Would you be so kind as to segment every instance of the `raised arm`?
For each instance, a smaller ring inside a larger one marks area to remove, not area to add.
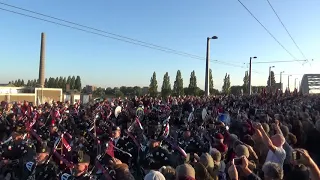
[[[261,124],[259,123],[255,123],[254,126],[255,129],[259,131],[257,132],[261,132],[262,133],[258,133],[256,134],[260,135],[263,141],[268,147],[271,151],[275,152],[276,148],[276,147],[272,142],[268,135],[264,130]]]

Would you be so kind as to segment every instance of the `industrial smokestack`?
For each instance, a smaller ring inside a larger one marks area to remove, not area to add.
[[[45,81],[45,34],[43,33],[41,33],[41,43],[40,56],[39,73],[39,81],[40,85],[43,89]]]

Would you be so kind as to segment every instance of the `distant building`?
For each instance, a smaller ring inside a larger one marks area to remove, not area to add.
[[[56,88],[43,88],[23,87],[13,87],[4,86],[0,87],[0,101],[15,102],[21,101],[20,102],[26,101],[31,102],[34,104],[42,104],[46,102],[52,103],[50,102],[55,101],[61,101],[62,99],[62,89]]]
[[[88,94],[94,93],[92,92],[96,90],[96,86],[86,85],[85,89],[86,93],[90,93]]]
[[[282,87],[283,83],[275,83],[275,89],[279,89],[277,90],[282,89]]]

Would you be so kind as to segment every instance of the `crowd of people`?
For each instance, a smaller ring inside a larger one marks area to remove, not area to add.
[[[67,180],[71,179],[128,180],[228,180],[240,180],[244,179],[253,180],[320,180],[320,172],[318,166],[320,162],[320,97],[315,95],[301,95],[297,93],[275,94],[264,93],[258,95],[246,96],[236,96],[196,97],[186,96],[182,97],[152,98],[147,96],[121,99],[102,100],[86,104],[65,102],[50,102],[36,106],[28,102],[17,102],[13,103],[1,102],[0,127],[0,180],[51,180],[56,179]]]

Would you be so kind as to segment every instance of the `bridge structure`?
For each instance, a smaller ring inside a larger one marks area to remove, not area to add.
[[[303,93],[301,94],[309,94],[311,90],[320,90],[320,74],[304,74],[301,81],[300,88],[299,86],[299,91]]]

